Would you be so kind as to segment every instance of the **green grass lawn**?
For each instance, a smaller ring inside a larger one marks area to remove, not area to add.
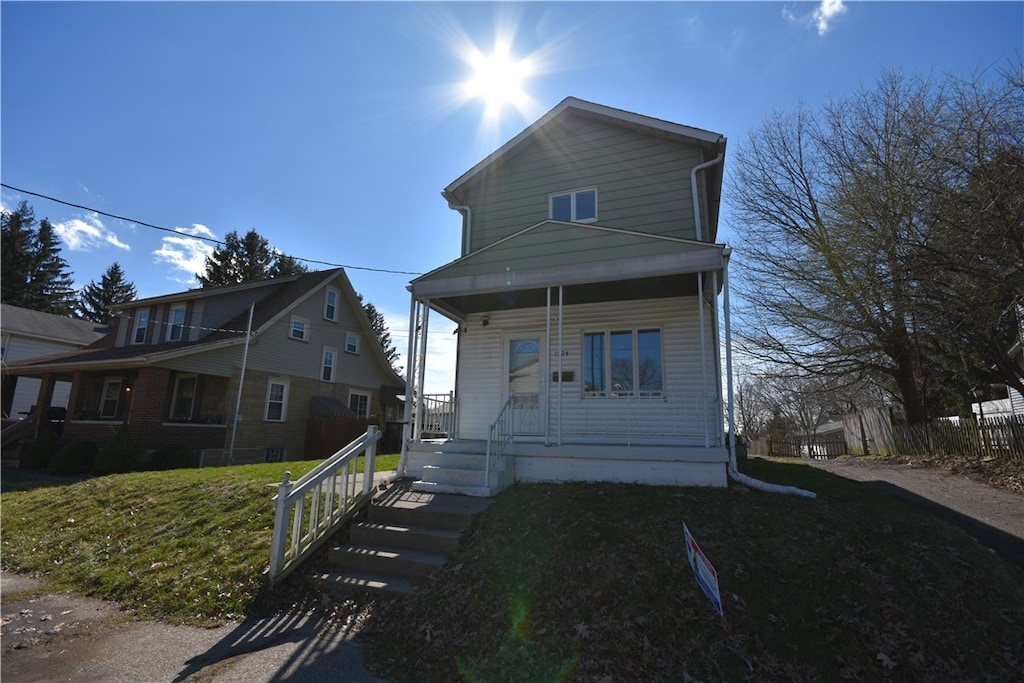
[[[588,484],[516,486],[503,493],[464,539],[452,561],[426,585],[420,597],[365,603],[365,648],[370,664],[394,681],[719,680],[1015,680],[1024,665],[1024,571],[999,559],[959,530],[897,500],[808,466],[754,460],[742,466],[750,475],[818,491],[816,500],[748,491]],[[261,608],[272,521],[271,496],[284,468],[298,476],[316,463],[292,463],[116,475],[26,491],[4,490],[2,498],[2,559],[5,568],[36,573],[56,586],[114,600],[140,616],[208,625]],[[695,583],[682,540],[685,521],[717,570],[726,614],[721,619]]]

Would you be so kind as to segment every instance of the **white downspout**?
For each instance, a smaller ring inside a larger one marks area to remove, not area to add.
[[[441,192],[442,196],[447,202],[450,209],[457,211],[463,214],[464,221],[463,226],[463,233],[462,256],[468,254],[471,242],[472,214],[472,210],[469,206],[456,204],[454,198],[444,191]]]
[[[697,173],[702,170],[716,164],[721,163],[724,158],[724,153],[719,153],[715,159],[703,163],[696,166],[692,169],[690,174],[692,198],[693,202],[695,226],[695,237],[697,241],[703,241],[700,205],[698,191]]]
[[[417,325],[417,301],[409,286],[411,301],[409,319],[409,333],[407,347],[406,380],[406,387],[402,446],[400,458],[396,474],[396,478],[404,478],[406,473],[408,454],[408,444],[413,435],[412,414],[412,409],[414,392],[413,388],[414,370],[416,355]]]
[[[790,494],[816,499],[816,493],[796,487],[768,483],[748,476],[739,472],[737,467],[735,454],[736,450],[732,371],[731,336],[728,266],[731,249],[727,247],[723,250],[723,288],[724,330],[726,338],[726,362],[728,405],[729,435],[729,452],[728,474],[732,479],[749,487],[768,492]]]

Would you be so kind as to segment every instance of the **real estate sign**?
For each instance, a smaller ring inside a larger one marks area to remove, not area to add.
[[[717,572],[700,548],[684,522],[684,534],[688,559],[697,581],[704,592],[714,605],[719,615],[724,617],[717,576]]]

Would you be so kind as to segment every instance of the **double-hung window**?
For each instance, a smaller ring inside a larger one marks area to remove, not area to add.
[[[167,337],[168,341],[180,341],[183,337],[184,325],[186,309],[184,305],[173,307],[170,317],[170,324]]]
[[[549,196],[549,217],[554,220],[585,223],[597,221],[597,188],[595,187],[553,194]]]
[[[323,317],[327,320],[336,322],[338,318],[338,302],[340,293],[337,289],[331,288],[327,288],[325,291],[324,308]]]
[[[660,329],[635,329],[594,332],[584,332],[583,341],[584,393],[588,396],[659,396],[663,390],[662,334]]]
[[[357,334],[349,332],[346,336],[345,351],[351,354],[359,354],[359,337]]]
[[[138,311],[136,322],[136,325],[133,338],[133,343],[138,344],[145,342],[149,320],[149,310]]]
[[[302,317],[293,315],[290,322],[289,333],[290,338],[302,341],[308,341],[309,337],[309,320]]]
[[[321,379],[326,382],[334,382],[335,378],[337,355],[337,349],[324,346],[322,354],[322,366]]]
[[[349,407],[359,418],[369,418],[369,405],[370,395],[365,393],[352,391],[349,396]]]
[[[288,380],[272,378],[268,382],[268,386],[265,413],[265,420],[273,422],[281,422],[285,421],[287,410],[288,391],[289,385]]]

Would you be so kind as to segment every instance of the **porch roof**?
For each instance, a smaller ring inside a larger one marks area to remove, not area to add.
[[[593,224],[568,223],[546,220],[449,263],[412,281],[411,290],[415,300],[428,300],[447,314],[459,319],[468,313],[544,305],[547,287],[568,287],[567,303],[677,296],[696,292],[696,274],[722,270],[726,259],[724,245],[609,228]],[[567,245],[572,245],[571,251],[563,251]]]

